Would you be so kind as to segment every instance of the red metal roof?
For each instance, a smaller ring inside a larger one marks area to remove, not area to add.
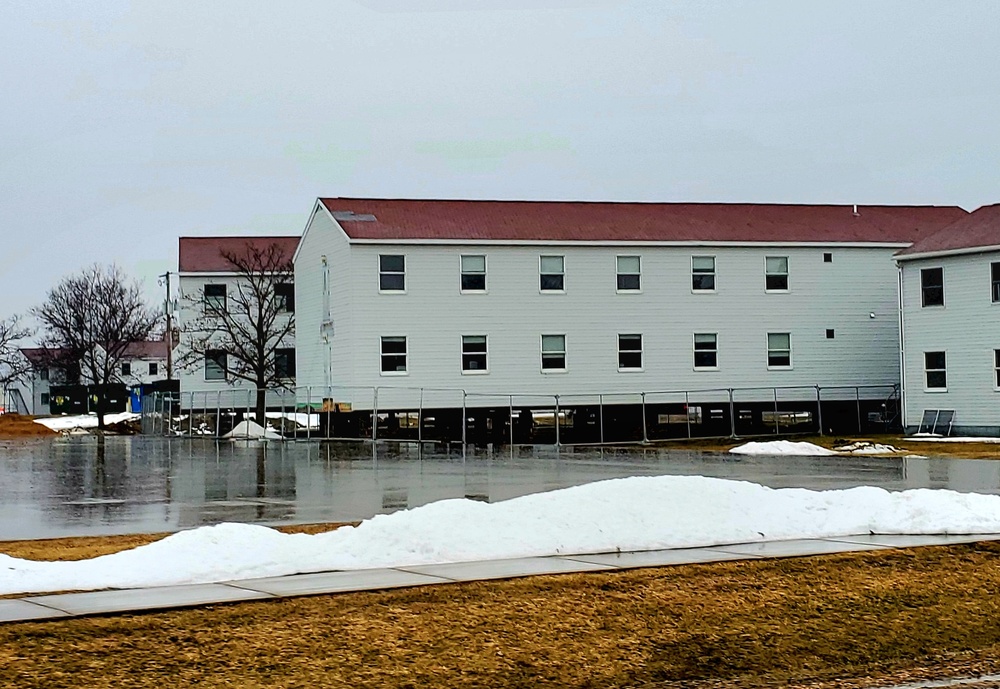
[[[166,359],[168,350],[167,342],[163,340],[158,340],[154,341],[138,341],[129,343],[124,353],[125,358],[144,359]]]
[[[36,367],[42,367],[47,365],[58,359],[61,356],[69,352],[62,348],[23,348],[19,350],[31,364]]]
[[[1000,246],[1000,203],[982,207],[940,230],[922,238],[911,246],[897,254],[901,257],[919,254],[945,252],[983,247]]]
[[[297,247],[300,236],[231,236],[227,237],[180,237],[179,242],[178,272],[234,272],[234,268],[223,256],[223,252],[237,254],[246,251],[249,246],[264,248],[275,243],[279,245],[290,261]]]
[[[914,206],[859,206],[855,215],[852,205],[817,205],[507,201],[415,200],[320,198],[351,239],[366,240],[605,241],[725,242],[912,243],[968,214],[960,207]],[[349,220],[351,213],[359,216],[374,215],[374,220]]]

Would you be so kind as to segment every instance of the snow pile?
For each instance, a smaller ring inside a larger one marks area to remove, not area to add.
[[[320,415],[315,413],[293,412],[265,412],[265,418],[275,420],[286,419],[292,421],[302,428],[307,428],[318,429],[320,426]],[[249,419],[257,418],[255,413],[244,413],[244,418]]]
[[[92,428],[98,428],[98,418],[96,414],[87,414],[85,415],[67,415],[54,417],[35,419],[35,423],[38,423],[58,432]],[[116,424],[122,422],[132,421],[141,419],[141,414],[124,412],[120,413],[106,414],[104,418],[106,425]]]
[[[282,435],[270,428],[266,429],[253,421],[245,420],[235,425],[233,430],[222,436],[223,438],[236,440],[241,439],[282,439]]]
[[[876,443],[869,441],[857,441],[841,446],[835,446],[835,452],[858,455],[868,455],[891,454],[898,453],[904,451],[891,445]]]
[[[994,437],[944,437],[933,435],[920,433],[908,437],[908,440],[923,442],[941,442],[964,443],[977,443],[1000,444],[1000,438]]]
[[[743,445],[730,449],[729,453],[746,455],[793,456],[827,456],[838,454],[826,448],[807,442],[798,442],[779,440],[778,441],[756,442],[749,442]]]
[[[975,533],[1000,532],[1000,496],[923,489],[892,493],[872,486],[836,491],[773,489],[752,483],[700,477],[664,476],[617,479],[527,496],[492,504],[466,499],[447,500],[366,520],[360,525],[318,535],[286,534],[258,525],[224,524],[187,531],[135,549],[83,561],[35,562],[0,555],[0,594],[190,584],[314,572],[565,554],[645,550],[799,538],[831,537],[872,532],[894,534]]]

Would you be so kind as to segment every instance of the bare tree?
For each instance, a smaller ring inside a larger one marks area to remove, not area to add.
[[[108,386],[121,382],[119,372],[130,343],[147,339],[160,320],[160,314],[145,303],[139,281],[131,280],[116,266],[95,265],[77,274],[65,278],[49,292],[45,303],[32,311],[43,325],[43,347],[59,354],[51,363],[68,383],[81,383],[81,377],[87,377],[97,388],[97,403],[98,427],[103,430]]]
[[[210,294],[204,288],[184,297],[189,308],[200,315],[184,326],[177,366],[187,370],[197,369],[204,365],[211,366],[230,382],[241,380],[254,384],[256,392],[255,415],[258,424],[265,426],[266,393],[269,388],[287,388],[294,375],[294,357],[280,357],[295,329],[292,257],[277,243],[264,244],[248,241],[244,250],[238,252],[222,251],[221,255],[232,267],[235,278],[223,288],[216,284]]]
[[[16,315],[0,321],[0,388],[5,387],[16,381],[20,380],[28,371],[31,365],[27,358],[22,355],[19,350],[19,342],[32,335],[31,329],[23,325],[21,318]]]

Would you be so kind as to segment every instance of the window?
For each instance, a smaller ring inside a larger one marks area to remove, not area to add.
[[[132,371],[131,370],[131,362],[125,362],[121,363],[120,370],[122,376],[131,376]]]
[[[225,313],[227,309],[227,290],[225,284],[206,284],[203,289],[204,297],[204,309],[206,313]]]
[[[921,270],[921,283],[922,307],[935,306],[944,306],[943,268],[929,268]]]
[[[1000,263],[991,263],[991,287],[992,303],[1000,303]]]
[[[833,329],[826,329],[826,338],[829,339],[835,339],[835,330]]]
[[[461,291],[486,291],[486,255],[463,255],[460,257],[461,267]]]
[[[943,390],[947,388],[946,360],[946,353],[942,351],[937,352],[924,352],[925,366],[925,388],[929,390]]]
[[[405,291],[405,256],[401,255],[379,255],[379,291]]]
[[[296,369],[295,348],[276,348],[274,352],[274,364],[276,377],[283,379],[291,379],[295,377],[296,373]]]
[[[50,377],[50,373],[48,368],[43,368],[39,370],[39,379],[42,381],[48,381]]]
[[[618,256],[616,260],[617,280],[617,291],[639,291],[641,288],[641,260],[639,256]]]
[[[150,376],[158,375],[158,362],[150,362],[148,366],[148,372]]]
[[[566,340],[565,335],[541,335],[541,367],[543,371],[558,371],[566,369]]]
[[[384,374],[403,373],[407,372],[407,338],[404,336],[381,336],[381,372]]]
[[[1000,349],[996,349],[998,350],[994,350],[994,377],[995,387],[1000,390]]]
[[[715,291],[716,287],[715,277],[716,265],[714,256],[692,256],[692,291]]]
[[[790,333],[767,333],[767,363],[769,368],[791,368],[791,354]]]
[[[49,405],[50,403],[50,394],[48,393],[41,393],[40,396],[40,403],[43,405]]]
[[[697,369],[714,369],[718,367],[718,351],[717,334],[713,333],[696,333],[694,336],[694,367]]]
[[[766,291],[788,291],[788,257],[769,256],[765,258],[765,287]]]
[[[540,256],[540,291],[564,291],[564,256]]]
[[[832,253],[824,253],[823,255],[823,259],[825,263],[832,263],[833,261],[833,257]]]
[[[618,366],[619,370],[641,370],[643,366],[642,357],[642,334],[618,334]]]
[[[469,335],[467,336],[462,336],[462,367],[463,373],[471,373],[475,372],[484,373],[488,371],[487,352],[487,336],[483,335]]]
[[[276,301],[277,311],[285,313],[294,313],[295,309],[294,283],[279,283],[274,285],[274,296]]]
[[[226,352],[219,350],[209,350],[205,356],[205,381],[220,380],[225,380],[228,368],[228,358]]]

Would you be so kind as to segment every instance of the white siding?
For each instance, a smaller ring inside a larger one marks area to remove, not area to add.
[[[991,302],[990,263],[1000,261],[1000,252],[902,261],[902,303],[904,314],[904,337],[906,426],[918,426],[924,409],[950,409],[956,411],[955,426],[974,432],[1000,433],[1000,393],[995,386],[993,350],[1000,349],[1000,304]],[[943,267],[945,306],[921,307],[920,269]],[[946,351],[947,375],[947,391],[926,392],[923,354],[930,351]]]
[[[336,341],[348,351],[334,361],[334,378],[359,386],[406,386],[414,388],[462,388],[472,393],[565,395],[761,386],[891,384],[899,381],[896,276],[891,249],[832,247],[671,247],[449,246],[362,244],[347,245],[332,222],[322,228],[314,221],[313,231],[300,252],[296,283],[304,286],[318,268],[319,249],[349,258],[349,267],[338,269],[351,284],[347,304],[337,308],[354,311],[348,332],[337,321]],[[405,335],[408,339],[408,374],[380,375],[379,339],[383,335]],[[489,374],[462,375],[460,338],[462,334],[489,336]],[[406,293],[378,293],[378,254],[406,255]],[[460,254],[488,255],[487,294],[460,293]],[[566,334],[568,363],[566,373],[540,372],[540,338],[542,334]],[[565,254],[565,295],[539,292],[539,255]],[[640,294],[616,293],[616,255],[642,256],[642,285]],[[707,295],[691,292],[691,255],[715,255],[718,291]],[[618,372],[617,334],[643,334],[644,371]],[[719,333],[719,368],[715,371],[693,370],[693,333]],[[767,370],[766,333],[790,332],[793,364],[790,370]],[[764,293],[765,256],[789,256],[789,292]],[[319,364],[300,368],[299,386],[324,386]],[[300,331],[300,350],[315,339],[315,322]],[[300,323],[317,307],[300,300]],[[437,395],[438,404],[456,404],[455,395]],[[824,263],[823,252],[833,252],[833,262]],[[362,396],[354,396],[355,406],[367,406]],[[835,330],[835,339],[826,338],[826,329]],[[321,232],[331,243],[319,244]],[[433,393],[424,402],[435,404]]]

